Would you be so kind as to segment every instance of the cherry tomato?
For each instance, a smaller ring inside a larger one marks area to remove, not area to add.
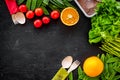
[[[34,26],[35,28],[39,28],[42,27],[42,20],[38,19],[37,18],[34,22]]]
[[[27,12],[27,6],[23,4],[19,6],[19,11],[24,13]]]
[[[50,15],[52,19],[58,19],[60,15],[59,11],[55,10],[53,10]]]
[[[28,19],[32,19],[34,16],[34,12],[32,10],[28,10],[30,11],[27,11],[26,16]]]
[[[35,15],[37,16],[41,16],[45,13],[44,12],[42,8],[36,8],[35,11]]]
[[[49,24],[50,22],[50,18],[45,16],[45,17],[42,18],[42,22],[45,24]]]

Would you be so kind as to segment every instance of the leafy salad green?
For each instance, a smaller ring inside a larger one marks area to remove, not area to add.
[[[92,27],[89,32],[89,43],[96,43],[101,42],[105,40],[110,40],[114,39],[118,37],[120,33],[120,2],[119,2],[115,0],[101,0],[103,1],[97,4],[96,12],[97,14],[93,17],[91,19]]]

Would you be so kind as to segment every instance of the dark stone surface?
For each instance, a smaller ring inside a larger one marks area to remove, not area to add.
[[[88,32],[91,26],[90,19],[84,16],[80,9],[76,6],[74,2],[72,4],[77,8],[80,15],[80,18],[79,23],[72,27],[68,27],[62,24],[60,20],[60,19],[56,21],[51,20],[51,23],[48,25],[44,25],[43,28],[39,29],[35,29],[33,26],[33,21],[31,20],[27,20],[26,24],[22,25],[14,25],[8,10],[5,4],[4,0],[0,0],[0,80],[50,80],[61,66],[61,62],[63,58],[69,55],[73,56],[74,60],[79,59],[77,60],[81,61],[81,66],[86,57],[94,55],[96,55],[101,52],[97,45],[93,45],[89,44],[88,39]],[[74,73],[76,74],[78,72],[75,69]],[[76,75],[74,76],[76,80],[77,76],[78,75]]]

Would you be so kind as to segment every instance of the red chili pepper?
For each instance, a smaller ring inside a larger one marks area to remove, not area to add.
[[[16,14],[14,13],[18,12],[18,6],[16,2],[16,0],[5,0],[7,6],[10,13],[11,14]]]

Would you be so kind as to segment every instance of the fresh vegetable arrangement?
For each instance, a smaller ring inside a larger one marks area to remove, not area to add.
[[[19,11],[25,13],[26,18],[29,19],[33,19],[36,15],[38,18],[36,21],[35,19],[33,24],[35,28],[41,28],[44,23],[45,25],[50,23],[51,20],[50,19],[56,20],[57,19],[61,16],[66,15],[66,18],[65,16],[61,18],[60,18],[62,22],[63,23],[65,24],[66,23],[68,27],[69,24],[70,24],[70,26],[74,25],[78,22],[79,18],[79,16],[78,18],[79,14],[77,12],[70,3],[73,0],[18,0],[17,2],[19,6]],[[71,10],[64,11],[67,7],[71,8],[69,9]],[[62,10],[62,13],[65,12],[64,14],[61,14],[61,12]],[[70,15],[70,19],[69,16],[68,15]],[[73,23],[70,23],[71,21]],[[77,13],[77,17],[76,15]],[[69,19],[67,19],[68,17]],[[69,23],[68,25],[68,21]]]
[[[79,66],[78,71],[78,80],[119,80],[120,78],[120,58],[114,56],[110,54],[106,53],[107,54],[100,54],[102,55],[99,54],[97,55],[99,59],[100,58],[104,64],[104,69],[102,73],[103,74],[98,75],[100,76],[95,77],[91,77],[87,76],[85,72],[83,70],[81,66]],[[69,80],[74,80],[73,77],[73,73],[69,75]],[[97,72],[93,71],[95,75],[95,73]]]
[[[105,80],[119,80],[120,78],[120,58],[117,57],[110,54],[106,53],[106,55],[104,54],[100,55],[102,56],[98,55],[100,59],[104,62],[104,66],[105,66],[103,73],[100,75],[100,79]]]
[[[61,10],[69,6],[69,7],[72,6],[70,3],[72,0],[17,0],[18,5],[25,4],[26,4],[26,5],[28,9],[28,10],[32,10],[33,11],[37,8],[42,7],[43,11],[44,9],[44,14],[47,15],[51,14],[50,13],[48,9],[48,8],[52,10]]]
[[[119,36],[120,32],[120,2],[118,2],[115,0],[103,0],[97,5],[96,12],[97,14],[93,17],[91,19],[92,27],[89,32],[89,44],[101,42],[102,44],[100,47],[100,49],[106,52],[106,54],[98,54],[98,56],[93,56],[86,59],[83,64],[83,67],[79,66],[78,71],[78,80],[116,80],[120,79],[120,40]],[[79,15],[76,9],[74,9],[72,5],[69,3],[73,0],[17,0],[17,2],[19,6],[19,11],[25,14],[26,18],[30,20],[33,19],[35,19],[33,23],[34,27],[38,29],[39,28],[41,28],[43,24],[46,25],[50,23],[51,19],[55,20],[60,18],[63,23],[68,26],[71,26],[76,24],[79,20]],[[70,70],[70,73],[68,68],[68,74],[66,70],[67,75],[65,77],[68,76],[68,78],[69,80],[73,80],[74,79],[73,74]],[[52,79],[55,80],[56,80],[56,77]],[[18,22],[23,20],[20,19]],[[33,17],[37,17],[37,19],[35,18]],[[60,77],[58,76],[57,76],[58,78]],[[70,65],[69,67],[71,67]],[[69,73],[69,77],[68,75]]]
[[[107,53],[105,54],[98,54],[97,57],[103,62],[104,66],[102,67],[101,64],[97,63],[99,64],[97,65],[90,64],[93,63],[98,60],[92,61],[92,60],[89,62],[85,64],[88,65],[85,71],[85,69],[84,63],[87,61],[85,60],[82,67],[80,66],[79,65],[78,72],[78,80],[119,80],[120,78],[120,37],[119,39],[120,35],[119,36],[120,32],[120,2],[118,2],[115,0],[103,0],[97,5],[96,12],[97,14],[93,17],[91,19],[92,28],[90,29],[89,34],[89,42],[90,44],[94,43],[98,43],[101,42],[101,44],[100,49]],[[96,75],[98,71],[94,69],[98,68],[97,69],[100,70],[99,68],[103,68],[104,67],[104,68],[101,74],[98,75],[93,77],[93,76],[90,75]],[[69,75],[68,79],[70,80],[74,80],[74,79],[73,73]],[[89,70],[89,71],[86,71],[88,68]],[[93,71],[91,72],[90,72],[91,69]],[[91,67],[93,68],[89,69],[90,67]],[[96,67],[97,66],[99,67]],[[91,74],[88,74],[89,73]]]
[[[118,37],[120,33],[120,2],[118,2],[115,0],[102,0],[102,2],[98,3],[96,11],[97,13],[93,18],[92,16],[91,21],[92,27],[89,32],[89,42],[92,43],[96,43],[101,42],[105,40],[108,40],[106,41],[114,39]]]

